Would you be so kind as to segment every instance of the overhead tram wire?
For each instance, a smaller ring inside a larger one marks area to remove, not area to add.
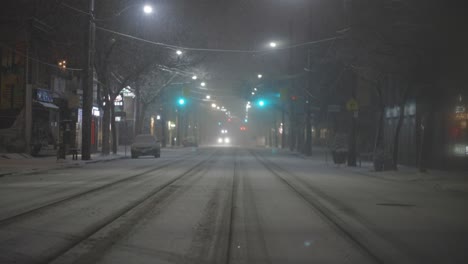
[[[161,47],[166,48],[173,50],[181,50],[196,51],[205,52],[228,53],[232,53],[257,54],[263,54],[271,52],[275,50],[285,50],[292,49],[304,46],[318,44],[339,39],[344,38],[343,36],[339,36],[316,40],[314,41],[305,42],[283,47],[279,47],[272,50],[267,49],[259,50],[253,50],[231,49],[217,49],[207,48],[187,47],[168,44],[149,40],[137,37],[127,34],[113,30],[98,26],[96,26],[96,29],[117,35],[128,38],[154,45]],[[87,15],[89,15],[89,12],[84,11],[70,5],[62,3],[63,6],[80,13]],[[99,21],[98,19],[95,20]]]
[[[157,42],[137,37],[131,35],[101,27],[96,25],[96,29],[100,30],[117,35],[144,42],[150,44],[169,49],[174,50],[181,49],[179,50],[197,51],[206,52],[229,53],[259,54],[263,54],[272,52],[276,50],[285,50],[292,49],[304,46],[312,45],[332,41],[343,38],[343,36],[332,37],[318,40],[301,43],[288,46],[280,48],[276,48],[273,50],[248,50],[226,49],[218,49],[204,48],[186,47]]]

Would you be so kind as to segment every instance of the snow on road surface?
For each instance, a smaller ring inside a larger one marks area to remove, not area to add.
[[[43,174],[0,178],[0,263],[462,263],[467,259],[468,227],[467,196],[459,193],[444,192],[409,182],[393,182],[374,178],[327,166],[320,162],[300,159],[284,153],[276,154],[260,149],[232,148],[201,148],[194,152],[156,159],[148,158],[122,160],[78,168],[51,171]]]

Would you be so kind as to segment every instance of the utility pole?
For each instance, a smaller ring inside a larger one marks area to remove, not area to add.
[[[25,114],[25,135],[26,149],[26,153],[31,154],[31,146],[32,124],[32,85],[30,84],[29,73],[29,46],[31,41],[29,38],[29,32],[30,28],[29,26],[27,30],[28,32],[26,52],[26,56],[25,79]]]
[[[358,111],[357,107],[354,109],[350,109],[352,113],[351,114],[351,124],[348,150],[348,156],[347,158],[348,162],[348,166],[352,167],[356,167],[357,165],[356,157],[357,155],[357,141],[356,143],[357,137],[357,125]],[[356,79],[353,73],[349,72],[349,76],[348,80],[350,80],[351,86],[351,95],[353,100],[355,100],[356,96],[356,90],[357,86]]]
[[[286,139],[285,126],[286,128],[285,119],[285,104],[286,103],[282,102],[281,117],[281,121],[282,127],[281,125],[282,130],[281,139],[281,148],[284,149],[285,149],[286,145]]]
[[[83,99],[82,122],[82,160],[91,160],[91,123],[92,115],[93,97],[94,75],[94,64],[95,42],[95,33],[94,10],[94,0],[89,0],[89,14],[88,29],[87,54],[85,78],[86,82],[83,88]]]
[[[306,95],[305,114],[305,119],[306,133],[305,138],[306,136],[305,149],[304,153],[307,157],[311,155],[312,141],[312,135],[311,130],[312,130],[310,118],[311,118],[311,99],[312,99],[310,95]],[[306,88],[308,93],[310,93],[310,88],[311,84],[310,75],[311,74],[307,73],[306,80]],[[311,66],[311,54],[310,49],[308,49],[307,66],[309,70]]]

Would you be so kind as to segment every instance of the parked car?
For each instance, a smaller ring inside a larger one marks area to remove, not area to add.
[[[186,138],[185,138],[182,143],[184,147],[198,147],[198,144],[195,138],[190,136]]]
[[[156,140],[156,138],[150,134],[142,134],[136,136],[131,146],[131,157],[134,158],[138,158],[139,156],[150,155],[155,156],[153,157],[159,158],[160,156],[161,148],[160,146],[160,142]]]

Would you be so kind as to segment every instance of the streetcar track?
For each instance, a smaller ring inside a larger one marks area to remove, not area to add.
[[[163,184],[158,186],[138,199],[118,210],[99,224],[87,229],[86,233],[65,247],[61,249],[55,254],[40,262],[43,263],[50,263],[58,260],[68,252],[73,250],[76,247],[90,239],[96,234],[107,227],[111,226],[112,224],[131,212],[133,210],[137,210],[139,206],[149,201],[150,201],[163,191],[169,190],[168,194],[161,199],[163,200],[171,195],[176,190],[171,190],[171,187],[178,181],[191,176],[195,175],[204,169],[203,166],[213,160],[213,158],[217,156],[217,150],[210,157],[199,162],[184,172]],[[116,242],[115,239],[105,238],[100,238],[98,247],[94,246],[92,252],[87,252],[77,258],[72,260],[73,263],[90,263],[90,259],[96,259],[101,257],[108,247]],[[123,228],[129,228],[130,223],[137,224],[127,220],[124,224],[111,231],[112,234],[117,233],[121,235]],[[137,222],[142,219],[142,213],[130,214]],[[143,214],[148,214],[146,210]],[[155,202],[159,203],[162,201],[157,201]],[[96,255],[96,251],[100,251]],[[138,217],[134,216],[138,214]]]
[[[237,153],[238,149],[236,147],[234,154],[234,167],[232,185],[229,206],[230,204],[229,221],[229,229],[228,233],[226,253],[226,257],[225,261],[222,262],[228,264],[231,262],[232,255],[231,251],[233,244],[234,222],[235,211],[236,207],[236,202],[238,183],[239,179],[238,172],[238,164]]]
[[[239,166],[241,169],[241,176],[238,181],[242,181],[242,196],[241,194],[242,200],[241,205],[242,211],[241,226],[242,230],[238,230],[243,233],[238,235],[243,242],[239,241],[240,245],[242,244],[242,248],[239,254],[241,255],[236,257],[241,260],[244,259],[248,262],[240,262],[243,263],[271,263],[270,257],[267,250],[263,227],[262,226],[260,221],[259,212],[256,205],[251,184],[248,175],[250,176],[240,161]],[[255,232],[249,232],[245,223],[247,219],[252,219],[255,227]]]
[[[33,215],[37,214],[41,212],[55,207],[64,203],[72,201],[83,197],[90,194],[98,192],[103,190],[135,179],[153,172],[159,171],[179,162],[185,160],[185,154],[183,157],[178,159],[166,162],[158,166],[130,176],[124,178],[119,180],[104,184],[104,185],[81,192],[50,202],[44,204],[33,209],[1,219],[0,220],[0,227],[8,225],[14,222]]]
[[[265,158],[260,158],[258,154],[251,150],[249,150],[252,155],[270,172],[286,185],[295,193],[300,197],[313,208],[325,219],[334,227],[346,238],[365,253],[373,262],[378,263],[387,263],[381,257],[376,255],[368,246],[359,240],[353,232],[343,225],[338,216],[334,215],[329,208],[319,202],[311,200],[309,196],[297,187],[292,182],[280,174],[282,173],[286,174],[295,180],[306,186],[309,184],[303,182],[303,181],[293,174],[270,161]]]

